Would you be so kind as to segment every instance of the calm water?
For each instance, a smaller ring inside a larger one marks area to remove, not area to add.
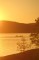
[[[26,41],[26,45],[29,46],[31,42],[30,39],[30,34],[28,33],[9,33],[7,34],[0,34],[0,56],[3,56],[11,54],[19,53],[19,51],[17,49],[17,42],[20,42],[22,38],[22,35]],[[35,48],[36,47],[32,45],[32,47],[30,48],[31,47],[28,48],[27,46],[26,50],[31,49],[31,48]]]

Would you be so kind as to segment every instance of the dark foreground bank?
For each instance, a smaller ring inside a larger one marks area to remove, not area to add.
[[[11,55],[6,56],[4,57],[0,57],[0,60],[39,60],[39,49],[31,49],[33,50],[29,50],[22,53]]]

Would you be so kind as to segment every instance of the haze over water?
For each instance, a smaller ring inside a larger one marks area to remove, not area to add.
[[[26,38],[26,43],[29,47],[30,42],[31,43],[29,35],[31,34],[27,33],[10,33],[12,34],[9,33],[7,34],[0,34],[0,56],[3,56],[13,54],[19,53],[19,51],[17,49],[17,42],[20,42],[22,38],[22,37],[19,36],[24,36],[25,40]],[[30,47],[28,48],[25,49],[28,50],[36,47],[34,46],[33,44],[31,48]],[[17,36],[18,36],[18,37],[17,38]]]

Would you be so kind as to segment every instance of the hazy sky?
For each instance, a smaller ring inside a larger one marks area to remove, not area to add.
[[[0,0],[0,20],[10,20],[23,23],[30,23],[34,22],[35,18],[39,17],[39,0]]]

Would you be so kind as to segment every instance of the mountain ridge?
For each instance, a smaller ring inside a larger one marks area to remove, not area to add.
[[[30,23],[28,24],[15,22],[9,21],[0,21],[0,33],[28,33],[39,32],[39,26],[35,26],[37,25],[34,23]],[[37,29],[37,30],[36,31],[36,29]]]

